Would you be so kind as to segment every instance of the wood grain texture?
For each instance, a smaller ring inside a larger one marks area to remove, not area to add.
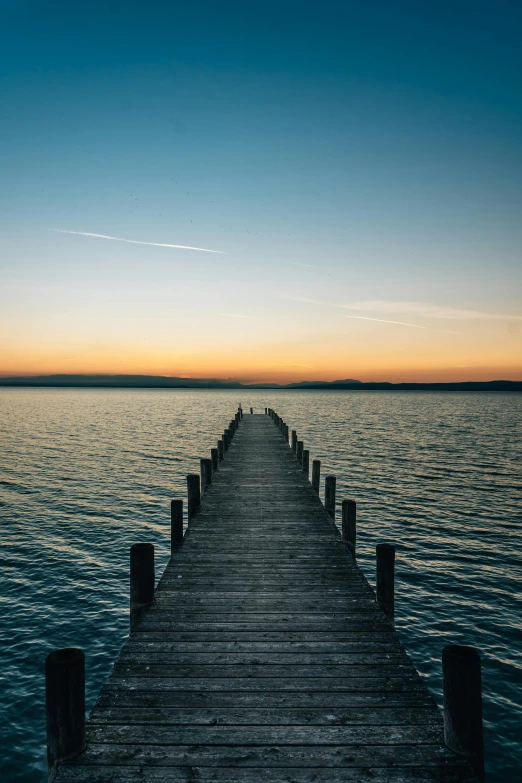
[[[253,415],[242,418],[187,530],[157,586],[154,603],[145,609],[119,656],[87,723],[87,749],[76,759],[60,767],[57,778],[60,783],[116,783],[140,781],[243,783],[346,783],[364,780],[395,783],[418,781],[475,782],[473,770],[444,746],[441,716],[331,517],[327,514],[280,429],[268,415]]]

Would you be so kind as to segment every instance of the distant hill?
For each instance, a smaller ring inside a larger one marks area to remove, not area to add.
[[[200,379],[160,376],[142,375],[108,375],[55,374],[49,375],[18,377],[0,377],[0,386],[33,386],[60,387],[129,388],[241,388],[242,384],[238,381],[214,379]]]
[[[108,375],[55,374],[35,376],[0,377],[0,386],[9,387],[50,387],[83,388],[177,388],[244,389],[337,390],[410,391],[522,391],[522,381],[497,380],[481,382],[429,383],[399,383],[381,382],[367,383],[352,379],[338,380],[332,382],[322,381],[304,381],[284,385],[274,384],[245,384],[235,380],[204,379],[144,375]]]

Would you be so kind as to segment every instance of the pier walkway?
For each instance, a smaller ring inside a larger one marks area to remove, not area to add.
[[[87,747],[80,756],[59,766],[57,783],[131,783],[135,781],[267,783],[312,783],[442,781],[449,783],[476,780],[467,762],[461,761],[444,745],[442,717],[327,512],[280,431],[267,415],[245,415],[186,533],[159,582],[154,601],[124,645],[87,723]]]

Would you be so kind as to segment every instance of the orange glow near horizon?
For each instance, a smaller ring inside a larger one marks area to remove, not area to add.
[[[252,271],[252,281],[243,281],[240,295],[230,295],[234,285],[220,267],[208,267],[207,274],[213,277],[206,286],[165,287],[159,285],[139,287],[135,281],[124,289],[113,280],[101,289],[98,280],[91,288],[70,290],[64,283],[55,289],[41,284],[27,290],[22,283],[0,314],[0,375],[93,374],[137,374],[238,380],[255,383],[347,380],[405,382],[433,382],[479,380],[522,380],[522,317],[515,306],[505,303],[502,309],[468,304],[466,308],[449,307],[440,298],[438,304],[422,302],[419,295],[409,300],[355,300],[343,278],[338,281],[334,297],[320,272],[300,287],[299,296],[288,296],[283,292],[296,289],[293,267],[281,270],[281,291],[274,292],[261,273]],[[187,274],[201,274],[202,270],[189,268]]]
[[[122,346],[118,349],[98,346],[85,347],[81,350],[51,347],[44,351],[27,348],[19,352],[3,351],[0,367],[0,377],[57,374],[97,374],[154,375],[172,377],[236,380],[246,383],[289,383],[303,381],[328,381],[352,379],[368,382],[433,382],[505,380],[522,380],[522,365],[507,355],[489,356],[489,362],[482,364],[472,352],[466,364],[459,355],[451,358],[443,352],[432,351],[428,354],[408,355],[408,351],[398,350],[394,353],[373,349],[367,343],[363,350],[354,348],[337,357],[334,350],[317,350],[297,351],[297,345],[290,346],[286,352],[281,345],[251,348],[233,346],[220,352],[201,349],[193,353],[141,348]]]

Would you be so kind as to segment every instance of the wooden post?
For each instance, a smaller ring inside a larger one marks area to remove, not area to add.
[[[356,502],[352,500],[347,499],[342,501],[342,538],[347,544],[353,557],[355,558],[356,552]]]
[[[228,450],[230,443],[230,439],[229,430],[225,428],[223,435],[224,450],[225,452]]]
[[[218,455],[219,461],[222,461],[224,457],[224,453],[223,440],[221,439],[217,441],[217,445]]]
[[[265,410],[265,416],[266,414],[267,416],[268,410],[265,406],[264,412]]]
[[[335,520],[336,491],[336,477],[332,475],[327,475],[325,478],[325,500],[324,502],[325,508],[329,515]]]
[[[308,479],[309,475],[309,450],[303,450],[302,457],[302,465],[303,471]]]
[[[296,430],[292,430],[291,435],[291,444],[292,450],[295,455],[297,448],[297,435]]]
[[[200,461],[201,487],[201,493],[203,494],[208,488],[212,482],[212,460],[209,458],[201,458]]]
[[[312,465],[312,486],[315,491],[319,494],[320,484],[320,464],[321,466],[320,460],[313,460]]]
[[[254,408],[250,407],[250,414],[253,414],[253,409]]]
[[[85,657],[82,649],[72,648],[64,648],[52,651],[47,657],[45,663],[46,712],[47,737],[47,754],[49,781],[54,780],[60,762],[73,758],[82,752],[85,746]]]
[[[138,543],[131,546],[130,551],[130,630],[133,631],[138,623],[144,607],[151,604],[154,600],[154,587],[155,583],[154,560],[154,546],[150,543]]]
[[[303,457],[303,449],[304,445],[303,441],[297,441],[297,447],[296,454],[298,463],[302,465]]]
[[[175,499],[171,501],[171,556],[172,556],[183,540],[183,501],[181,500]]]
[[[217,448],[211,448],[211,454],[212,468],[213,472],[217,471],[218,469],[219,457]]]
[[[444,724],[444,737],[446,745],[452,750],[468,759],[475,770],[481,783],[485,780],[482,711],[481,659],[477,650],[473,647],[461,645],[448,645],[442,649]]]
[[[196,513],[200,506],[201,502],[201,495],[200,476],[197,474],[187,474],[187,484],[188,498],[187,511],[188,521],[190,521]]]
[[[376,591],[377,601],[387,617],[393,625],[394,622],[394,574],[395,546],[385,543],[376,545]]]

